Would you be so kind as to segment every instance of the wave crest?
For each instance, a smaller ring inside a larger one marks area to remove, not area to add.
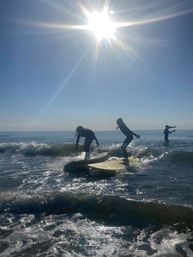
[[[34,142],[26,143],[22,142],[16,143],[1,143],[0,146],[0,153],[7,153],[5,152],[14,153],[19,153],[23,154],[27,156],[34,156],[39,155],[56,157],[59,156],[71,156],[71,155],[80,153],[82,151],[82,147],[79,147],[79,150],[76,150],[74,144],[51,144],[41,143],[37,143],[33,141]]]

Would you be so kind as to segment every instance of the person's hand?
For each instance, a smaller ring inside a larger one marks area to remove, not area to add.
[[[140,136],[140,135],[136,135],[136,136],[139,140]]]

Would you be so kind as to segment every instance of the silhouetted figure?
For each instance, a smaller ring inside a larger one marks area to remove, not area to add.
[[[176,131],[177,130],[169,131],[169,129],[174,128],[176,128],[176,126],[172,126],[166,125],[164,131],[164,137],[166,144],[170,141],[169,140],[168,138],[170,133],[172,133]]]
[[[117,125],[118,125],[117,129],[119,128],[122,133],[126,136],[126,138],[123,143],[121,147],[121,149],[123,153],[124,158],[125,158],[124,162],[125,164],[129,165],[128,154],[126,149],[127,147],[133,139],[133,135],[138,138],[140,138],[140,136],[136,134],[128,128],[124,122],[123,122],[122,118],[118,118],[120,119],[117,119]]]
[[[99,144],[94,132],[92,130],[85,128],[81,127],[83,126],[78,126],[76,129],[77,134],[76,147],[77,150],[78,146],[78,145],[80,137],[84,137],[85,139],[84,146],[84,150],[86,154],[85,155],[85,159],[89,159],[90,157],[90,145],[92,144],[93,140],[95,140],[98,147],[99,145]]]

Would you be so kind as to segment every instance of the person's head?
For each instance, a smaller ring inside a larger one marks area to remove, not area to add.
[[[78,133],[81,133],[82,132],[84,128],[82,126],[78,126],[76,129],[77,134]]]
[[[116,122],[118,126],[118,129],[120,125],[124,124],[123,120],[121,119],[123,118],[119,118],[119,120],[118,118]]]
[[[169,125],[166,125],[165,128],[168,129],[169,127]]]

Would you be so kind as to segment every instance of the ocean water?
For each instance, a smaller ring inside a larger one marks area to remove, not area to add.
[[[129,257],[148,256],[170,257],[193,256],[193,130],[178,130],[169,136],[171,140],[167,147],[163,141],[163,131],[135,131],[141,135],[141,139],[135,139],[127,149],[131,154],[140,158],[139,167],[123,171],[113,176],[106,176],[95,173],[90,174],[83,172],[63,172],[64,165],[73,160],[80,159],[84,156],[81,151],[74,151],[75,136],[74,132],[0,132],[0,256],[5,257],[9,256],[18,257],[37,256],[42,257],[67,256],[102,256],[106,257],[113,256]],[[97,148],[93,145],[92,154],[110,151],[119,147],[124,138],[119,131],[96,132],[101,147]]]

